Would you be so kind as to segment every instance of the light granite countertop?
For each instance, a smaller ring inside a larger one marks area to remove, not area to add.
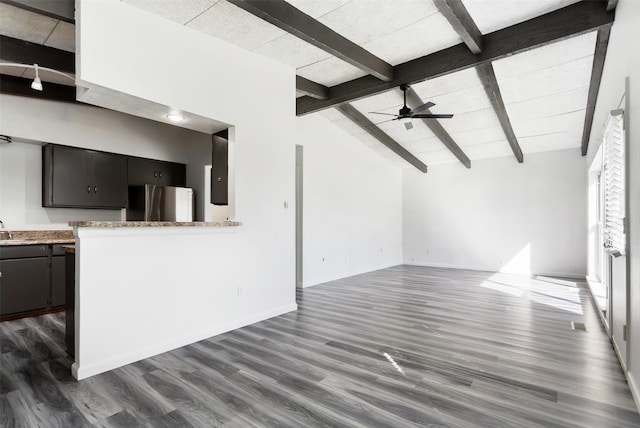
[[[150,221],[75,221],[67,223],[73,227],[87,227],[110,228],[135,227],[136,228],[161,227],[230,227],[241,226],[243,223],[236,221],[210,222],[178,222],[162,221],[158,222]]]

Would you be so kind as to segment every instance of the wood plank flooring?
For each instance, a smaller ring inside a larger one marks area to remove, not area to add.
[[[64,314],[54,314],[0,323],[0,426],[5,427],[408,427],[621,427],[640,427],[640,418],[612,349],[601,326],[585,285],[574,280],[551,278],[529,278],[483,272],[407,266],[398,266],[305,289],[298,293],[299,310],[77,382],[69,375],[71,363],[64,350]],[[586,323],[587,332],[571,330],[571,321]]]

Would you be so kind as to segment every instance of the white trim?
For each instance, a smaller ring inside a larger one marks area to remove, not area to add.
[[[628,372],[624,360],[621,356],[621,354],[614,337],[613,335],[610,340],[615,352],[616,356],[623,371],[623,373],[627,374]]]
[[[627,372],[627,378],[628,384],[630,389],[639,413],[640,413],[640,389],[638,383],[636,383],[635,379],[632,374],[631,372]]]
[[[592,299],[595,303],[596,309],[598,313],[599,317],[608,336],[610,337],[610,332],[607,320],[604,315],[603,310],[608,311],[608,308],[603,309],[600,305],[600,303],[596,297],[596,293],[594,292],[594,288],[599,287],[605,287],[602,283],[594,278],[587,275],[586,279]]]
[[[413,262],[405,262],[402,264],[416,266],[435,267],[468,270],[481,271],[495,273],[501,273],[517,275],[538,276],[554,276],[574,279],[585,280],[585,273],[551,272],[533,272],[529,273],[525,272],[506,272],[500,271],[500,267],[472,266],[437,263],[429,262],[425,263],[412,261]]]
[[[277,316],[281,315],[285,313],[297,310],[297,304],[293,303],[271,310],[256,314],[246,318],[230,322],[225,324],[202,330],[194,334],[177,338],[139,350],[113,358],[97,362],[90,365],[81,365],[77,362],[73,363],[71,368],[72,374],[77,380],[83,379],[150,357],[184,346],[236,329]]]

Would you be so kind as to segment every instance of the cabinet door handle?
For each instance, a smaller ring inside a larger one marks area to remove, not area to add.
[[[87,192],[90,193],[91,193],[91,186],[87,186]]]
[[[157,178],[158,176],[158,172],[156,171],[154,171],[154,177]]]
[[[97,186],[94,186],[94,193],[97,193]]]
[[[159,172],[158,175],[159,178],[162,178],[162,172]]]

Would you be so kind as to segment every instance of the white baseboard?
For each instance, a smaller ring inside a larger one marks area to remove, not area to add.
[[[73,377],[80,380],[147,358],[221,334],[233,330],[277,316],[289,312],[297,310],[297,304],[292,303],[267,311],[202,330],[196,333],[173,339],[131,352],[107,360],[95,361],[89,364],[82,364],[82,353],[76,354],[76,361],[71,368]],[[76,349],[80,349],[77,345]]]
[[[343,272],[335,274],[325,276],[311,280],[303,281],[303,288],[305,288],[341,279],[357,275],[375,271],[392,267],[397,266],[402,264],[400,261],[395,263],[387,263],[376,266],[365,268],[366,269],[355,270],[348,272]]]
[[[617,358],[622,369],[624,373],[627,373],[627,368],[624,362],[624,360],[621,356],[621,354],[616,342],[613,336],[612,336],[611,340],[610,340]]]
[[[633,397],[639,413],[640,413],[640,385],[636,382],[634,377],[632,373],[631,372],[627,372],[627,380]]]
[[[533,273],[527,272],[501,272],[499,267],[466,265],[451,264],[432,262],[420,262],[412,261],[410,262],[406,261],[402,264],[408,265],[430,267],[434,267],[455,269],[479,271],[495,273],[501,273],[517,275],[540,276],[550,276],[577,279],[584,281],[586,275],[578,273],[558,272],[537,272]]]

